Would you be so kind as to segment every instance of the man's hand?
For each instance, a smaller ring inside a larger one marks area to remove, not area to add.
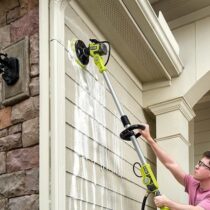
[[[161,207],[168,206],[168,203],[171,201],[164,195],[159,195],[161,196],[156,196],[154,199],[155,205],[160,208]]]
[[[187,210],[203,210],[205,209],[198,205],[197,206],[187,205],[178,203],[171,200],[164,195],[160,195],[162,196],[156,196],[154,199],[155,205],[160,208],[163,207],[167,207],[171,210],[184,210],[182,209]]]
[[[146,127],[145,128],[144,130],[139,129],[139,133],[149,142],[147,143],[150,143],[154,141],[151,136],[150,133],[149,125],[147,124],[140,124]]]

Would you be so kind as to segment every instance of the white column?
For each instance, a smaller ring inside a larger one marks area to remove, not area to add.
[[[50,150],[50,163],[51,190],[50,194],[51,198],[51,210],[66,210],[66,166],[65,159],[66,161],[65,150],[66,152],[65,143],[65,66],[64,31],[64,25],[65,27],[64,18],[64,14],[67,3],[67,1],[63,0],[50,0]]]
[[[153,105],[149,107],[156,117],[156,139],[159,145],[183,168],[183,170],[189,173],[189,150],[190,143],[189,136],[189,122],[195,115],[193,111],[183,98],[177,98],[172,100]],[[186,193],[184,193],[184,187],[180,185],[165,167],[157,160],[157,177],[160,188],[161,193],[178,202],[184,203],[188,202]]]
[[[39,165],[40,163],[39,172],[39,209],[42,210],[50,209],[50,150],[50,131],[49,118],[50,112],[49,97],[50,99],[49,86],[50,81],[49,74],[49,17],[49,13],[48,11],[49,5],[48,1],[40,1],[39,2],[39,64],[40,72],[39,70],[40,75],[39,80],[40,78],[40,101],[39,124],[39,138],[40,142],[39,147],[40,145],[39,154]]]

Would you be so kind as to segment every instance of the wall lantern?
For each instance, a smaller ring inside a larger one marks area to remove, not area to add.
[[[2,74],[2,77],[8,86],[12,86],[13,85],[18,81],[19,77],[19,62],[17,58],[13,57],[8,57],[7,54],[1,53],[0,54],[0,74]]]

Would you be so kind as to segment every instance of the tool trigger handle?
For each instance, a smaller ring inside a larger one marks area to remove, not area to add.
[[[130,141],[130,137],[134,135],[137,139],[140,135],[141,137],[141,134],[139,132],[135,134],[134,131],[135,129],[139,129],[144,130],[145,128],[145,126],[140,124],[134,124],[136,125],[131,125],[124,130],[120,133],[120,137],[124,140]]]
[[[145,130],[145,126],[141,124],[138,124],[138,128],[142,130]]]

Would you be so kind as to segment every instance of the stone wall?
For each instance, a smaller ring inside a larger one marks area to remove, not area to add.
[[[0,0],[0,50],[16,41],[28,36],[30,41],[29,53],[30,73],[30,79],[29,88],[30,94],[29,98],[12,106],[4,107],[1,103],[0,108],[0,210],[38,210],[39,181],[38,177],[39,171],[39,65],[38,67],[39,59],[38,42],[39,38],[38,31],[39,26],[38,7],[38,0]],[[1,87],[3,82],[0,76],[0,85]],[[0,88],[0,99],[2,93]]]

